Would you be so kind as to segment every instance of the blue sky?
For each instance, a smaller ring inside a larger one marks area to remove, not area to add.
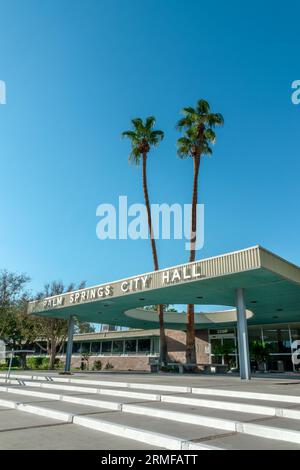
[[[300,4],[266,0],[205,2],[200,0],[90,0],[86,2],[75,0],[0,0],[0,77],[7,85],[7,104],[0,106],[0,161],[1,167],[0,204],[1,221],[0,242],[0,268],[29,273],[32,279],[33,292],[49,280],[60,279],[66,282],[86,280],[88,285],[115,280],[153,269],[149,241],[99,241],[96,236],[96,207],[101,203],[117,203],[118,195],[128,195],[129,203],[143,202],[140,169],[128,165],[129,143],[121,140],[120,133],[129,127],[130,118],[155,114],[158,127],[165,131],[166,137],[160,147],[151,153],[148,167],[150,196],[153,203],[189,203],[191,198],[192,160],[181,161],[176,156],[176,124],[183,106],[194,105],[198,98],[207,98],[213,110],[224,114],[225,126],[219,131],[213,157],[203,162],[199,182],[199,198],[205,205],[205,246],[197,255],[201,258],[260,244],[300,265],[299,232],[300,169],[299,148],[300,106],[291,104],[291,82],[300,78],[299,48]],[[184,262],[189,258],[182,241],[158,241],[160,267],[165,267]]]

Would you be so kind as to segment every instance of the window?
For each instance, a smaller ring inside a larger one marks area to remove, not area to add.
[[[123,341],[113,341],[113,354],[117,354],[118,355],[123,354]]]
[[[104,355],[111,355],[112,342],[110,341],[103,341],[102,344],[102,348],[101,353]]]
[[[91,345],[91,352],[94,354],[99,354],[100,352],[100,344],[102,343],[98,342],[92,342]]]
[[[136,354],[136,349],[137,341],[135,340],[125,340],[125,354]]]
[[[90,353],[90,344],[92,343],[88,342],[83,342],[82,345],[81,353],[84,354]]]
[[[139,339],[138,342],[138,353],[149,354],[150,352],[150,339]]]
[[[81,351],[81,343],[79,342],[74,342],[73,345],[73,354],[79,354]]]
[[[300,340],[300,329],[298,328],[291,328],[291,335],[292,341],[299,340]]]
[[[270,355],[267,360],[267,369],[270,370],[282,372],[287,371],[293,371],[293,364],[290,355],[282,354],[284,355],[277,354],[275,355]]]
[[[290,355],[291,350],[289,332],[288,328],[284,329],[285,328],[271,329],[265,329],[264,327],[263,332],[264,342],[269,345],[270,349],[270,353],[289,353]]]

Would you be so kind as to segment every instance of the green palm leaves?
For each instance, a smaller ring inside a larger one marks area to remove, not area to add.
[[[138,165],[140,162],[141,156],[148,153],[152,145],[157,147],[164,137],[164,132],[160,130],[154,130],[155,122],[156,121],[154,116],[148,116],[144,121],[140,118],[135,118],[131,120],[132,126],[132,130],[125,131],[122,133],[122,137],[130,138],[131,144],[131,151],[129,157],[130,162]]]
[[[215,144],[216,137],[213,127],[223,125],[224,121],[223,116],[219,113],[211,113],[210,107],[208,102],[202,99],[197,102],[197,108],[187,107],[182,110],[184,116],[177,122],[177,129],[184,132],[184,136],[177,140],[177,153],[180,158],[184,158],[189,156],[194,157],[202,155],[211,155],[212,153],[211,145]]]

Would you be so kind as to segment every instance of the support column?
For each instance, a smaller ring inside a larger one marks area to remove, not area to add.
[[[250,380],[251,378],[250,360],[248,338],[248,332],[247,323],[245,302],[244,295],[244,289],[240,288],[236,290],[236,297],[237,319],[237,330],[238,342],[239,358],[240,378],[243,379]]]
[[[70,316],[68,324],[68,336],[66,354],[65,368],[65,372],[70,372],[71,365],[71,361],[73,345],[74,325],[75,316]]]

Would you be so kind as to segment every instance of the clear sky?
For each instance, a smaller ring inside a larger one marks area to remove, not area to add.
[[[137,0],[0,0],[0,77],[7,85],[7,105],[0,105],[0,206],[1,220],[0,243],[0,269],[26,272],[31,276],[33,292],[42,287],[45,282],[60,279],[65,282],[86,280],[88,285],[110,281],[152,270],[152,260],[149,241],[99,241],[96,236],[96,207],[101,203],[117,203],[119,195],[128,195],[129,203],[143,202],[141,169],[128,165],[129,143],[120,139],[120,133],[128,128],[130,118],[155,114],[158,127],[165,131],[165,140],[149,157],[149,185],[151,201],[155,203],[189,203],[191,199],[192,161],[177,159],[175,143],[178,135],[174,128],[183,106],[194,105],[198,98],[207,98],[213,110],[224,114],[225,126],[219,130],[213,157],[203,162],[199,182],[199,198],[205,205],[205,246],[197,255],[201,258],[260,244],[300,265],[299,231],[300,171],[299,147],[300,107],[291,104],[291,82],[300,78],[299,46],[300,2],[265,1]],[[183,241],[158,241],[159,265],[164,268],[188,260]]]

